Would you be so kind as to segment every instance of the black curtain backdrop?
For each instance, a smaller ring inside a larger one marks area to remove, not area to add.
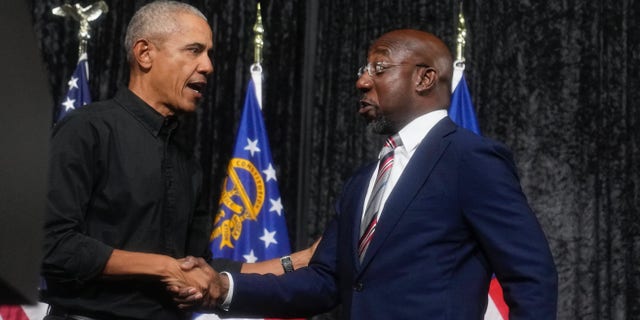
[[[640,119],[638,103],[640,90],[640,0],[586,1],[475,0],[462,2],[468,26],[466,75],[483,134],[504,142],[514,151],[524,190],[550,242],[559,273],[559,319],[640,319],[640,223],[638,218],[640,169]],[[319,236],[333,213],[333,202],[343,182],[356,167],[376,156],[382,138],[368,133],[357,113],[356,69],[366,61],[366,50],[371,41],[388,30],[404,27],[418,28],[438,34],[454,49],[460,1],[392,0],[274,0],[262,2],[265,37],[264,60],[265,79],[263,111],[277,170],[292,243],[298,250]],[[206,173],[205,189],[212,214],[216,209],[221,184],[232,149],[253,57],[252,28],[255,21],[255,1],[219,0],[188,1],[205,12],[214,31],[214,72],[203,104],[198,113],[184,118],[190,129],[182,138],[192,142],[194,154],[199,158]],[[88,49],[93,100],[106,99],[127,82],[128,69],[122,45],[126,24],[135,10],[148,1],[111,0],[108,15],[96,23]],[[65,85],[77,61],[76,22],[51,15],[51,9],[64,1],[29,1],[54,97],[52,112],[66,91]],[[334,319],[336,314],[327,314],[316,318]]]

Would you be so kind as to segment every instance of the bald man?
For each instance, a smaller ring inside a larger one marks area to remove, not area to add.
[[[436,319],[459,320],[482,319],[487,305],[487,294],[492,274],[497,276],[504,288],[505,299],[510,308],[510,319],[556,319],[557,274],[545,236],[521,189],[511,153],[503,144],[476,135],[455,125],[447,115],[451,92],[452,58],[447,46],[433,34],[415,30],[396,30],[383,35],[373,43],[368,52],[368,63],[360,69],[356,86],[362,94],[359,112],[368,122],[372,131],[392,138],[378,160],[360,169],[346,182],[337,206],[337,215],[325,232],[309,267],[281,276],[262,276],[233,273],[219,278],[223,293],[221,300],[230,313],[269,316],[306,316],[324,312],[342,303],[343,319]]]

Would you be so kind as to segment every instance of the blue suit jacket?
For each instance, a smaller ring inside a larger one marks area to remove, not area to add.
[[[421,142],[386,202],[374,235],[363,262],[359,262],[356,252],[362,208],[366,191],[376,163],[363,168],[347,181],[337,205],[337,215],[326,230],[309,266],[281,276],[266,276],[233,274],[235,289],[231,309],[232,313],[271,316],[304,316],[326,311],[341,302],[344,319],[482,319],[486,308],[488,287],[493,272],[502,284],[511,319],[556,319],[557,275],[545,236],[522,191],[511,154],[503,145],[460,128],[446,118],[438,123]]]

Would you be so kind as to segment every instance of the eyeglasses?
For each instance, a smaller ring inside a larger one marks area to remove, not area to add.
[[[383,62],[369,62],[369,63],[359,68],[357,74],[360,78],[366,71],[370,77],[373,77],[380,74],[384,72],[388,69],[394,67],[404,65],[412,65],[408,63],[391,64]],[[416,64],[412,66],[423,67],[430,67],[425,64]]]

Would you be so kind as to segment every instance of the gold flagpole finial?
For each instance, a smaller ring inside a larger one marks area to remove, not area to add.
[[[260,1],[257,4],[257,17],[256,22],[253,27],[253,31],[255,32],[254,45],[254,64],[260,64],[262,60],[262,51],[264,43],[263,39],[264,29],[262,22]]]
[[[52,13],[55,15],[65,17],[70,17],[79,22],[80,26],[78,33],[79,45],[78,57],[86,53],[87,44],[90,37],[91,27],[90,22],[94,21],[101,17],[104,14],[108,12],[108,5],[103,1],[99,1],[83,8],[78,2],[73,6],[69,4],[65,4],[61,6],[52,9]]]
[[[466,43],[466,30],[465,21],[462,8],[462,2],[460,5],[460,10],[458,15],[457,38],[457,49],[456,60],[455,65],[464,65],[464,51]]]
[[[261,6],[259,0],[257,4],[256,22],[253,27],[253,30],[255,34],[254,43],[254,63],[252,64],[250,69],[255,89],[256,96],[261,109],[262,109],[262,68],[261,64],[262,60],[262,51],[264,43],[263,39],[264,29],[262,22],[261,10]]]

